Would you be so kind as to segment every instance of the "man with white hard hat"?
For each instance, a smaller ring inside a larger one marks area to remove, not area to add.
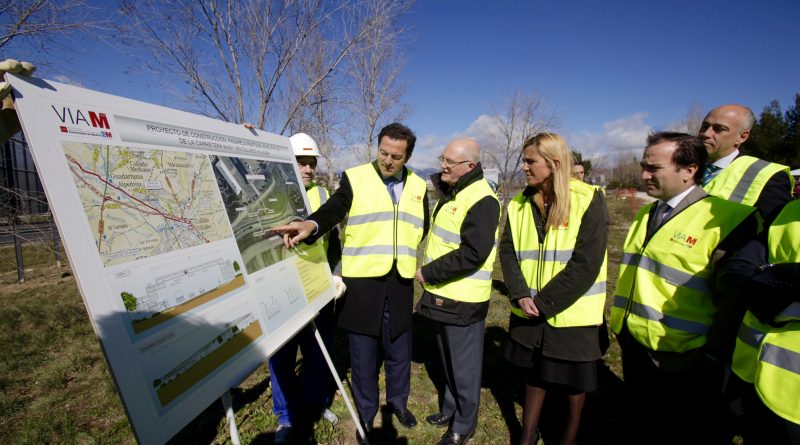
[[[313,422],[321,412],[324,418],[334,424],[338,423],[338,417],[329,409],[332,393],[327,374],[327,366],[315,338],[312,328],[308,326],[299,332],[280,349],[273,354],[269,361],[273,403],[273,410],[278,419],[278,428],[275,433],[274,444],[302,442],[301,432],[296,428],[301,424],[308,428],[305,433],[310,433]],[[297,161],[311,210],[314,211],[331,196],[328,191],[314,181],[318,158],[320,153],[315,140],[305,133],[298,133],[290,137],[291,146]],[[320,312],[314,321],[328,349],[332,344],[334,314],[333,303],[329,303]],[[325,246],[328,260],[332,270],[338,265],[341,255],[341,249],[338,232],[335,228],[329,236],[318,240]],[[296,374],[296,359],[298,346],[304,358],[304,363],[302,376]],[[341,276],[334,275],[338,298],[344,291]]]

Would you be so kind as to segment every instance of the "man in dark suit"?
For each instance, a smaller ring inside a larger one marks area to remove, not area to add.
[[[708,153],[708,160],[703,177],[703,187],[710,194],[735,202],[755,207],[760,217],[760,231],[769,226],[781,210],[792,198],[794,180],[788,167],[742,154],[739,149],[748,139],[755,120],[752,110],[742,105],[730,104],[712,109],[704,119],[699,132]],[[735,431],[743,423],[734,419],[744,418],[746,410],[762,409],[752,385],[747,383],[748,378],[742,378],[734,372],[730,377],[726,390],[726,398],[730,400],[729,419],[724,423],[730,426],[727,436],[731,439],[735,433],[745,435],[745,431]]]
[[[417,424],[416,418],[406,407],[410,390],[411,328],[413,301],[413,280],[416,269],[416,250],[428,228],[429,216],[426,182],[404,166],[413,152],[416,137],[412,131],[398,122],[383,128],[379,134],[378,160],[348,169],[344,173],[339,187],[326,203],[304,221],[292,223],[272,229],[284,235],[284,243],[290,248],[302,241],[310,244],[348,216],[343,232],[342,275],[348,290],[338,324],[349,331],[353,392],[363,429],[369,437],[379,405],[378,379],[380,362],[378,351],[382,348],[385,353],[386,399],[401,425],[410,428]],[[367,438],[358,434],[359,443],[368,443]]]
[[[648,195],[657,199],[655,204],[642,208],[636,216],[625,242],[610,324],[620,344],[630,423],[624,429],[629,443],[641,443],[643,436],[653,443],[720,443],[722,404],[722,364],[729,362],[741,313],[740,306],[715,294],[712,284],[713,263],[726,253],[741,246],[755,233],[754,209],[709,195],[698,185],[707,155],[701,140],[688,134],[664,132],[651,135],[641,161],[642,177]]]
[[[698,134],[705,144],[708,155],[707,169],[703,173],[703,187],[710,194],[757,208],[766,226],[773,220],[782,207],[792,199],[793,179],[787,166],[769,162],[741,154],[740,148],[748,138],[756,120],[750,108],[732,103],[712,109],[704,119]]]

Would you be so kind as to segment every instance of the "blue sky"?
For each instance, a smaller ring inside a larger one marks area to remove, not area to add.
[[[794,0],[740,1],[652,1],[471,1],[439,0],[418,2],[412,22],[418,34],[405,75],[410,87],[409,101],[415,108],[409,123],[419,134],[445,139],[466,132],[479,115],[488,111],[488,104],[503,98],[516,89],[539,92],[559,113],[561,124],[557,131],[566,136],[573,147],[585,153],[617,152],[642,147],[647,132],[658,130],[684,118],[693,102],[707,109],[723,103],[738,102],[752,107],[756,113],[776,98],[786,110],[800,89],[800,3]]]
[[[692,103],[708,109],[719,104],[736,102],[751,106],[757,114],[772,100],[778,100],[785,111],[800,89],[800,4],[797,0],[731,1],[648,0],[514,1],[419,0],[407,22],[416,38],[406,49],[409,59],[402,78],[409,88],[406,100],[413,110],[406,123],[418,133],[420,143],[409,165],[420,168],[435,166],[435,157],[451,137],[479,134],[481,117],[515,90],[539,93],[558,114],[560,123],[557,131],[567,138],[570,145],[588,155],[613,157],[615,153],[641,148],[648,131],[662,129],[684,118]],[[80,77],[85,87],[159,104],[169,104],[169,96],[152,87],[156,84],[139,75],[125,54],[97,45],[78,58],[69,72],[61,73],[58,66],[44,68],[37,74],[45,78]]]

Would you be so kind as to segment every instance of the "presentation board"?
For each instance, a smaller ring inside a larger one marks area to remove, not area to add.
[[[16,109],[84,302],[137,438],[142,443],[164,443],[231,387],[236,385],[316,315],[333,298],[334,286],[321,243],[287,250],[270,228],[307,217],[308,202],[288,138],[188,113],[42,79],[7,75],[14,89]]]

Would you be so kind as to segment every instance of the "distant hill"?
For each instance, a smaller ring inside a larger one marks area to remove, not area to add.
[[[427,180],[432,174],[439,173],[441,169],[437,168],[425,168],[423,169],[412,169],[413,171],[423,179]]]

